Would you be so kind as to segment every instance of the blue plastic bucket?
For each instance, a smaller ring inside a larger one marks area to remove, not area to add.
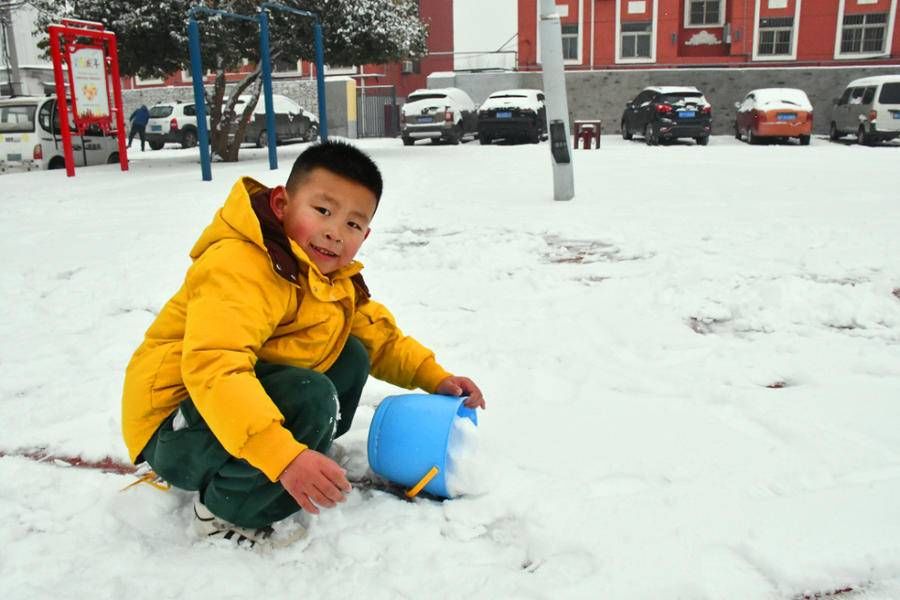
[[[464,398],[429,394],[405,394],[386,397],[377,408],[370,426],[367,445],[369,465],[376,474],[390,481],[409,487],[415,486],[434,466],[439,469],[438,474],[425,486],[424,491],[435,496],[449,498],[445,478],[446,474],[449,436],[455,417],[468,417],[477,426],[476,410],[463,405]]]

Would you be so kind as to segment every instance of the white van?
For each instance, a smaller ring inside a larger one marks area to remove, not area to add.
[[[854,80],[846,88],[840,98],[835,100],[830,127],[830,138],[834,141],[847,134],[855,135],[859,144],[869,144],[881,141],[887,141],[900,136],[900,74],[870,77]]]
[[[23,97],[0,99],[0,173],[11,171],[27,171],[43,169],[65,169],[64,153],[56,100],[55,96],[39,97]],[[117,137],[104,135],[99,130],[82,136],[72,135],[73,154],[76,167],[119,162]],[[70,127],[74,132],[74,125],[70,122]]]

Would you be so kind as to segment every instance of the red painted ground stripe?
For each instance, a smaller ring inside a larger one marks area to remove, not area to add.
[[[43,449],[23,449],[11,451],[0,450],[0,458],[9,456],[27,458],[37,462],[44,462],[52,465],[61,462],[72,467],[97,470],[105,472],[120,474],[133,474],[136,470],[135,466],[112,458],[107,456],[99,460],[87,460],[77,456],[52,454]]]

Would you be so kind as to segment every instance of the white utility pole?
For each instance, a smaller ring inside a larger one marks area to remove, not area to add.
[[[554,199],[558,201],[566,201],[574,198],[574,180],[572,160],[572,154],[569,148],[570,130],[562,48],[561,29],[556,0],[541,0],[540,21],[540,42],[546,112],[548,124],[554,183]]]
[[[16,96],[22,94],[22,84],[18,61],[18,56],[12,22],[12,10],[19,7],[22,3],[20,2],[0,2],[0,27],[2,27],[4,35],[0,36],[0,43],[4,43],[3,52],[4,63],[6,62],[11,95]]]

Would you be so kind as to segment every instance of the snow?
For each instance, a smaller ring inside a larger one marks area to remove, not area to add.
[[[696,33],[689,38],[684,44],[688,46],[713,45],[719,45],[721,42],[714,34],[704,30]]]
[[[801,90],[788,88],[766,88],[752,91],[756,99],[756,104],[760,106],[764,106],[768,109],[788,109],[812,111],[813,108],[805,92]]]
[[[477,426],[470,418],[456,416],[453,421],[448,438],[447,451],[447,471],[445,480],[446,486],[451,498],[455,498],[465,495],[475,495],[484,493],[489,490],[491,473],[484,467],[479,451],[479,439]]]
[[[543,101],[537,100],[537,94],[542,93],[538,90],[522,89],[515,89],[513,90],[504,90],[493,93],[479,108],[482,110],[496,108],[501,108],[509,106],[528,109],[536,111],[543,107]]]
[[[600,150],[574,151],[576,200],[554,203],[548,145],[403,147],[399,140],[361,140],[384,171],[387,188],[361,256],[372,295],[390,307],[404,330],[435,350],[442,365],[479,383],[489,408],[478,416],[479,457],[492,474],[484,493],[439,503],[422,498],[411,503],[382,492],[356,488],[345,503],[314,518],[307,541],[264,555],[192,537],[189,494],[137,486],[120,493],[134,478],[16,456],[0,457],[0,582],[8,598],[399,598],[789,599],[853,587],[840,597],[886,600],[900,597],[900,402],[900,212],[896,207],[898,143],[869,148],[814,139],[811,146],[752,146],[718,135],[704,148],[688,143],[655,148],[607,136]],[[155,314],[181,283],[192,245],[238,176],[250,174],[271,185],[282,183],[302,145],[281,146],[278,172],[268,171],[265,150],[244,149],[240,164],[213,164],[214,181],[202,183],[196,150],[134,151],[128,174],[113,165],[85,168],[69,181],[61,171],[0,175],[4,199],[1,286],[6,308],[0,322],[0,451],[8,455],[39,447],[58,455],[128,460],[120,435],[119,406],[124,367]],[[364,470],[367,428],[380,399],[403,390],[371,379],[350,432],[340,440],[350,454],[351,471]]]

